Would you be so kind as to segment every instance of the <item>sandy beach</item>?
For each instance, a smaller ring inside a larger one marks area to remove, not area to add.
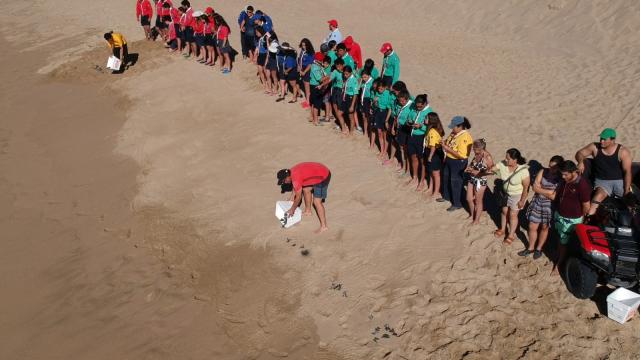
[[[403,186],[407,179],[379,163],[364,138],[344,139],[331,126],[313,127],[300,107],[263,95],[252,65],[238,58],[230,76],[166,52],[161,43],[144,41],[131,1],[88,3],[71,0],[66,2],[0,3],[0,45],[3,49],[0,111],[0,224],[3,231],[0,261],[0,359],[516,359],[627,359],[639,357],[638,318],[620,326],[606,317],[606,287],[592,300],[575,300],[559,277],[550,275],[552,264],[546,256],[536,261],[515,255],[523,246],[519,240],[508,248],[491,236],[496,224],[486,215],[480,227],[468,227],[467,213],[447,214],[445,207]],[[304,36],[317,43],[327,34],[326,19],[338,18],[344,35],[352,35],[363,47],[363,56],[381,63],[380,44],[390,40],[402,60],[401,78],[418,93],[428,92],[432,105],[444,119],[460,114],[471,118],[474,138],[485,138],[494,157],[501,159],[507,147],[518,147],[527,158],[545,164],[555,153],[568,158],[606,127],[617,127],[620,141],[637,155],[639,148],[640,74],[640,4],[633,1],[587,3],[575,0],[523,1],[511,4],[496,0],[478,3],[407,0],[400,3],[317,0],[287,3],[260,1],[251,4],[271,15],[280,38],[295,44]],[[302,161],[320,161],[333,172],[327,208],[330,231],[315,236],[316,219],[307,219],[289,230],[281,229],[273,215],[273,202],[289,197],[276,187],[275,171]],[[124,33],[139,61],[121,76],[103,70],[109,52],[101,36],[109,29]],[[245,3],[212,4],[232,25],[231,44],[240,49],[235,19]],[[211,5],[203,1],[192,1],[196,9]]]

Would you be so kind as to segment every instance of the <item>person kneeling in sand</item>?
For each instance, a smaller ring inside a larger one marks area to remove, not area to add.
[[[331,173],[325,165],[315,162],[304,162],[296,165],[289,169],[283,169],[277,172],[278,185],[291,184],[293,188],[294,195],[293,204],[286,214],[292,217],[303,199],[305,204],[303,215],[307,216],[311,215],[311,199],[313,194],[313,204],[320,222],[320,227],[315,233],[320,233],[328,230],[323,202],[327,196],[328,188],[331,177]]]

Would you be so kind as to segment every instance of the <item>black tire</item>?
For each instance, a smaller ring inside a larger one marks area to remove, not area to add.
[[[566,285],[568,289],[576,298],[583,299],[587,299],[593,297],[595,293],[597,284],[598,276],[595,270],[583,262],[579,258],[571,257],[566,261],[565,274]]]

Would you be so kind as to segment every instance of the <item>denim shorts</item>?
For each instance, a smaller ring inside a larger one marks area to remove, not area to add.
[[[316,198],[323,199],[323,200],[327,198],[328,192],[328,188],[330,181],[331,177],[331,173],[330,172],[326,179],[322,182],[313,186],[313,197]]]
[[[624,193],[624,183],[623,179],[615,180],[611,180],[595,179],[595,188],[600,188],[606,192],[608,196],[612,196],[623,197]]]

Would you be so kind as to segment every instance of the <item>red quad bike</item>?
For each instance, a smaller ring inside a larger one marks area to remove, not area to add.
[[[611,285],[617,287],[631,288],[637,285],[640,278],[639,270],[640,244],[640,232],[634,218],[638,213],[639,208],[636,201],[625,201],[619,198],[609,198],[599,206],[597,214],[589,219],[589,224],[580,224],[576,226],[576,234],[578,239],[567,260],[564,273],[568,289],[576,298],[585,299],[593,297],[598,283]]]

